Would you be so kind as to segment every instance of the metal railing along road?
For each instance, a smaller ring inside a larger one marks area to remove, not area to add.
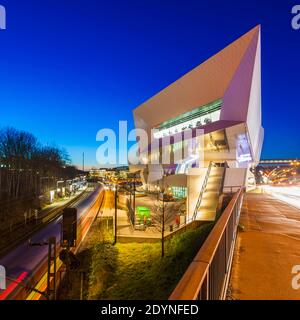
[[[244,188],[240,188],[235,194],[229,204],[224,211],[194,259],[188,268],[169,298],[169,300],[219,300],[225,298],[230,272],[239,218],[244,192]]]
[[[241,187],[240,185],[238,186],[224,186],[223,189],[223,193],[226,194],[233,194],[237,192],[238,192]]]

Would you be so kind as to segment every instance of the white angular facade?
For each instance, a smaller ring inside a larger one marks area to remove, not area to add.
[[[247,186],[253,182],[253,175],[249,169],[259,163],[263,140],[263,133],[261,113],[261,42],[260,26],[257,26],[221,51],[176,81],[141,105],[133,111],[136,128],[144,129],[153,140],[161,140],[165,137],[176,137],[188,129],[195,130],[200,129],[204,132],[204,161],[201,168],[195,169],[191,167],[181,172],[188,176],[184,179],[179,173],[178,165],[166,165],[150,164],[150,157],[148,157],[149,163],[140,168],[146,185],[155,184],[161,178],[163,173],[168,173],[168,185],[175,188],[185,188],[188,201],[189,213],[193,212],[195,204],[193,200],[201,188],[201,179],[204,175],[210,163],[225,163],[229,168],[223,182],[224,188],[243,185]]]

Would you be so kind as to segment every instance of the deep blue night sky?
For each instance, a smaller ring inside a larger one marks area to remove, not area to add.
[[[1,56],[0,101],[1,111],[0,126],[12,126],[32,132],[43,143],[54,143],[67,149],[75,164],[80,164],[81,153],[85,150],[88,165],[96,164],[95,153],[98,144],[95,139],[98,130],[105,127],[116,128],[119,120],[128,120],[133,128],[132,109],[217,52],[256,25],[262,24],[262,57],[263,123],[265,130],[265,140],[262,158],[278,158],[300,157],[299,121],[300,115],[300,32],[291,28],[291,8],[297,1],[278,0],[268,1],[230,1],[122,0],[0,0],[7,10],[7,31],[0,30]]]

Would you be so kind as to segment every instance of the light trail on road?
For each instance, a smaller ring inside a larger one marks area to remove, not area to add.
[[[19,279],[20,276],[26,274],[26,278],[22,276],[22,281],[30,280],[28,279],[36,274],[40,267],[47,261],[48,251],[48,246],[33,247],[29,245],[29,238],[3,257],[0,260],[0,265],[2,265],[6,268],[7,277],[13,279]],[[62,216],[60,216],[46,226],[31,237],[30,238],[32,242],[36,242],[38,243],[47,241],[49,237],[56,237],[58,246],[60,242]],[[94,191],[89,192],[75,204],[73,206],[77,208],[78,214],[77,219],[80,220],[85,221],[90,207],[96,200],[102,190],[102,186],[98,186]],[[6,290],[2,292],[0,298],[5,299],[9,298],[16,291],[22,289],[15,286],[15,284],[12,291],[11,281],[8,281]]]
[[[266,185],[267,186],[262,186],[262,190],[265,192],[270,194],[276,198],[293,206],[299,209],[300,209],[300,187],[293,186],[279,187],[270,186]]]

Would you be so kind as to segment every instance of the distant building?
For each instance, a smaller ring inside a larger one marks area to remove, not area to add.
[[[105,178],[106,174],[107,171],[104,169],[98,169],[92,168],[89,172],[89,176],[92,177],[101,178]]]
[[[150,164],[149,147],[147,151],[140,147],[143,152],[144,165],[138,166],[131,166],[131,171],[140,170],[145,188],[156,190],[161,184],[162,177],[166,175],[164,182],[172,192],[174,196],[187,198],[187,211],[188,219],[207,220],[215,220],[220,195],[224,192],[232,192],[240,186],[249,188],[256,183],[252,169],[259,163],[264,134],[261,117],[261,39],[260,26],[257,26],[221,51],[167,87],[134,110],[135,127],[144,129],[152,139],[160,142],[156,155],[160,159],[166,148],[172,153],[173,157],[177,150],[184,146],[177,143],[175,137],[190,129],[194,132],[198,129],[202,129],[204,133],[203,158],[200,168],[196,168],[194,159],[186,159],[180,163],[160,164]],[[167,137],[174,137],[166,147],[161,141]]]

